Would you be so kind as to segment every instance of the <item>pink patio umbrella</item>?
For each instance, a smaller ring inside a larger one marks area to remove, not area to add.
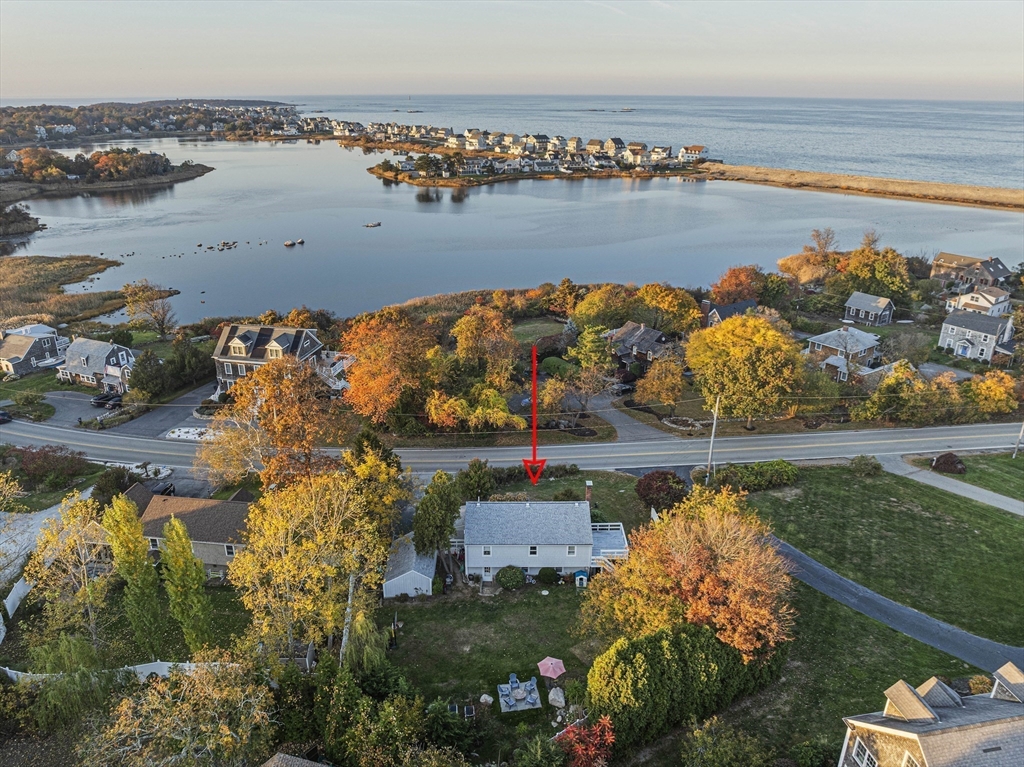
[[[538,663],[538,667],[540,671],[541,676],[554,679],[565,673],[566,670],[563,663],[560,659],[553,658],[549,656]]]

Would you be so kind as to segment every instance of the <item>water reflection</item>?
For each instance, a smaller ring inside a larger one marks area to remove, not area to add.
[[[466,188],[457,188],[452,190],[450,200],[454,203],[461,203],[465,201],[469,195],[469,190]]]
[[[439,188],[422,188],[416,193],[415,198],[418,203],[439,203],[443,199],[442,194]]]

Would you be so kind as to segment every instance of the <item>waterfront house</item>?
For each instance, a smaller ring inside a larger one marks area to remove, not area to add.
[[[238,380],[270,361],[288,356],[294,357],[299,361],[316,362],[318,353],[324,347],[317,337],[317,330],[278,326],[232,324],[223,330],[212,355],[215,362],[219,392],[226,392]]]
[[[714,327],[732,316],[741,315],[757,310],[757,302],[753,298],[724,305],[720,305],[706,299],[701,302],[700,308],[702,328]]]
[[[558,164],[554,161],[546,159],[535,159],[533,162],[533,171],[537,173],[550,173],[558,171]]]
[[[0,373],[5,374],[13,373],[21,375],[31,372],[39,366],[52,367],[52,363],[63,357],[70,340],[58,335],[56,330],[48,326],[40,324],[32,324],[18,328],[7,330],[0,329]]]
[[[707,148],[701,145],[693,145],[681,148],[678,159],[683,162],[694,162],[707,159]]]
[[[648,151],[648,145],[643,142],[629,142],[626,147],[627,149],[632,151],[635,153],[643,153]]]
[[[561,574],[612,568],[613,561],[628,556],[628,544],[622,523],[592,523],[589,501],[542,501],[512,502],[470,501],[463,507],[452,543],[453,549],[465,548],[466,575],[477,576],[484,582],[490,582],[501,568],[508,566],[520,568],[528,575],[536,575],[541,568],[549,567]]]
[[[562,150],[566,149],[567,141],[563,136],[556,135],[547,140],[547,146],[548,150]]]
[[[603,153],[604,151],[604,146],[605,142],[599,139],[591,139],[586,143],[585,150],[588,154]]]
[[[862,324],[875,326],[888,325],[893,321],[894,305],[890,299],[855,291],[851,295],[845,304],[845,319]]]
[[[21,158],[20,153],[16,150],[11,150],[5,155],[5,159],[10,162],[18,162]]]
[[[465,139],[465,149],[472,151],[477,151],[486,149],[487,145],[487,141],[485,136],[478,132]]]
[[[454,149],[466,149],[466,138],[462,136],[454,135],[448,137],[445,143],[446,147]]]
[[[483,173],[485,166],[489,164],[487,160],[476,158],[466,158],[459,174],[463,176],[476,175],[480,175]]]
[[[946,318],[942,326],[938,346],[960,357],[990,362],[994,355],[1002,353],[1010,354],[1013,349],[1008,345],[1013,335],[1013,315],[992,316],[962,309],[956,309]]]
[[[845,325],[842,327],[810,338],[808,347],[803,352],[819,362],[819,367],[827,372],[835,381],[847,381],[851,375],[859,375],[862,369],[871,367],[879,357],[879,336]]]
[[[110,393],[122,394],[130,391],[130,377],[134,363],[141,352],[117,344],[83,338],[75,338],[67,347],[65,353],[65,362],[57,367],[57,378],[63,381],[94,387]]]
[[[962,696],[937,677],[932,677],[915,689],[901,679],[883,692],[886,700],[883,710],[867,714],[844,717],[846,730],[838,767],[1016,767],[1024,762],[1024,674],[1014,663],[1008,662],[993,673],[994,683],[992,692]]]
[[[629,321],[621,327],[610,331],[605,335],[612,347],[613,354],[622,366],[627,368],[633,364],[638,364],[645,372],[654,361],[669,354],[668,337],[661,331],[647,327],[645,323],[637,323]]]
[[[636,166],[651,165],[651,155],[647,152],[639,149],[627,148],[622,154],[623,161],[627,164]]]
[[[579,137],[570,137],[565,143],[566,150],[570,152],[579,152],[584,150],[584,141]]]
[[[518,134],[510,133],[505,133],[502,142],[507,148],[519,142],[521,138]]]
[[[621,154],[626,149],[625,145],[621,139],[613,137],[608,139],[604,144],[604,152],[610,156],[615,157]]]
[[[992,286],[981,288],[975,287],[972,292],[953,296],[946,301],[946,309],[948,313],[957,310],[971,311],[996,317],[1012,312],[1012,306],[1009,299],[1010,294],[1005,290]]]
[[[413,533],[409,533],[398,538],[392,543],[383,582],[383,598],[391,598],[404,595],[409,596],[432,595],[432,584],[436,568],[436,553],[418,554],[415,550]]]
[[[1010,276],[1011,272],[999,258],[990,257],[986,259],[941,252],[933,258],[930,279],[940,280],[944,283],[952,282],[954,287],[958,292],[962,292],[972,285],[984,286],[995,286],[1001,284]]]
[[[652,161],[658,163],[668,160],[672,157],[672,146],[653,146],[650,153]]]
[[[538,153],[543,153],[548,149],[549,137],[544,134],[534,134],[525,136],[524,139],[528,144],[532,144]]]

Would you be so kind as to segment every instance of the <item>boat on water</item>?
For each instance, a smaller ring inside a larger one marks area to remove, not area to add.
[[[284,246],[287,247],[293,247],[297,244],[293,241],[289,240],[284,242]]]
[[[632,108],[627,108],[629,107],[619,110],[622,112],[631,112],[636,111]]]
[[[301,245],[305,244],[304,243],[304,239],[302,238],[300,238],[296,240],[296,244]]]
[[[371,222],[364,225],[365,228],[376,228],[381,226],[382,222],[378,221],[376,222]]]

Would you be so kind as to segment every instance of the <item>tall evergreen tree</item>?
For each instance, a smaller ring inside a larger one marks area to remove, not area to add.
[[[183,523],[173,516],[164,528],[164,543],[162,551],[162,561],[164,565],[164,584],[168,595],[170,612],[181,626],[187,646],[193,654],[204,647],[211,640],[211,603],[204,589],[206,577],[202,562],[194,556],[190,537]]]

